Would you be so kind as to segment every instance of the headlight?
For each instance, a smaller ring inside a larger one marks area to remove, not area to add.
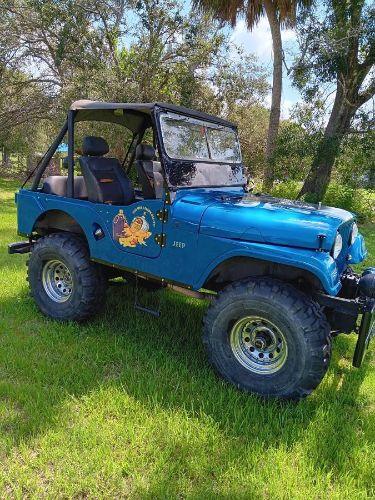
[[[332,255],[334,259],[337,259],[338,255],[339,256],[342,249],[343,243],[341,235],[338,233],[337,232],[334,244],[332,250]]]
[[[353,224],[351,235],[350,238],[350,245],[352,245],[355,241],[358,235],[358,227],[356,223]]]

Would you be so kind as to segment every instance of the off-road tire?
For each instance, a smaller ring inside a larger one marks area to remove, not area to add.
[[[203,340],[210,362],[219,375],[242,390],[266,397],[274,397],[284,399],[298,400],[308,395],[319,385],[327,370],[331,355],[331,345],[330,328],[326,318],[319,306],[312,299],[289,284],[270,278],[253,278],[231,284],[218,294],[204,316],[204,327]],[[284,363],[275,373],[256,373],[241,364],[234,353],[232,340],[233,328],[242,317],[252,317],[252,315],[259,316],[273,323],[284,335],[287,347]]]
[[[28,269],[27,277],[31,294],[42,313],[54,319],[61,321],[83,321],[88,319],[98,312],[103,304],[106,287],[106,281],[103,271],[100,266],[90,261],[86,242],[79,236],[69,233],[54,233],[39,239],[33,246],[30,257],[27,263]],[[62,262],[70,272],[72,287],[71,295],[65,301],[60,303],[52,300],[46,291],[42,278],[44,265],[54,260]]]

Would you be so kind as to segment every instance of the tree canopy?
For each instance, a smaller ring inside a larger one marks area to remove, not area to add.
[[[266,104],[270,91],[275,91],[275,79],[270,86],[269,72],[250,51],[234,45],[231,41],[231,31],[223,21],[233,25],[242,15],[250,29],[258,22],[270,1],[225,1],[141,0],[4,0],[0,5],[1,30],[0,37],[0,144],[3,162],[9,164],[9,155],[25,157],[21,170],[35,161],[34,156],[43,152],[57,131],[72,101],[83,98],[128,102],[164,100],[227,117],[239,125],[245,167],[249,175],[261,179],[271,162],[268,149],[272,109]],[[271,167],[272,181],[306,182],[299,195],[313,199],[321,200],[331,179],[353,186],[374,186],[374,152],[373,148],[374,110],[372,105],[374,93],[375,23],[374,6],[363,0],[322,0],[314,5],[310,2],[272,2],[279,31],[286,24],[293,24],[296,30],[295,59],[289,71],[304,100],[295,106],[289,119],[281,121],[278,137],[274,133]],[[105,130],[112,149],[121,157],[127,139],[118,130]],[[82,123],[78,136],[86,131]],[[196,7],[197,3],[203,7],[204,13]]]
[[[350,131],[359,115],[359,110],[375,95],[375,6],[366,4],[365,0],[349,0],[345,2],[338,0],[325,0],[324,6],[317,7],[300,18],[298,31],[300,50],[294,69],[294,80],[306,99],[310,101],[323,93],[335,95],[322,139],[319,144],[309,174],[299,195],[320,200],[325,194],[342,141]],[[372,109],[370,120],[374,126]]]
[[[225,113],[235,103],[249,104],[262,103],[269,89],[266,72],[258,63],[254,56],[241,54],[239,49],[229,44],[229,36],[217,22],[192,10],[187,10],[179,0],[140,0],[136,2],[121,0],[96,0],[91,2],[64,0],[7,0],[0,5],[0,13],[4,28],[0,37],[0,101],[1,105],[0,144],[7,145],[14,129],[28,122],[47,120],[57,124],[73,100],[84,98],[125,102],[163,100],[181,104],[220,114]]]

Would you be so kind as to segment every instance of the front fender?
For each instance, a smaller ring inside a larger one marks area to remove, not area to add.
[[[349,256],[348,263],[351,264],[356,264],[361,262],[366,258],[368,253],[366,248],[365,243],[363,236],[359,234],[352,245],[348,248]]]
[[[337,295],[341,288],[340,279],[335,261],[327,252],[303,249],[259,243],[235,241],[233,243],[234,247],[212,260],[194,285],[194,288],[198,289],[202,287],[210,274],[218,265],[225,261],[234,257],[246,257],[268,261],[295,267],[308,271],[317,277],[326,293],[330,295]],[[218,245],[228,243],[225,238],[215,238]]]

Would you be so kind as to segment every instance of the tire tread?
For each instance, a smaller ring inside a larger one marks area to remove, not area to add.
[[[38,304],[35,290],[30,279],[30,263],[38,252],[44,249],[54,248],[73,259],[76,267],[80,274],[82,284],[81,288],[83,292],[81,295],[79,303],[75,305],[70,318],[63,318],[67,320],[83,321],[88,319],[96,313],[99,307],[103,302],[106,286],[106,281],[99,266],[89,260],[89,254],[87,244],[80,236],[69,233],[52,233],[39,239],[32,248],[30,258],[26,264],[28,269],[27,274],[31,294]],[[42,309],[43,314],[49,314]],[[57,317],[54,319],[63,319]]]
[[[211,342],[211,333],[216,319],[220,311],[238,298],[255,293],[273,301],[277,301],[292,312],[298,315],[302,324],[302,331],[307,343],[310,356],[312,360],[310,369],[303,378],[300,385],[291,392],[280,396],[287,399],[298,400],[307,396],[318,386],[327,371],[331,354],[331,343],[330,328],[326,318],[320,306],[312,300],[309,296],[298,290],[293,285],[272,278],[262,277],[260,278],[251,278],[232,283],[219,292],[208,309],[203,319],[203,341],[210,363],[216,372],[228,379],[228,375],[219,371],[215,358],[215,354]]]

